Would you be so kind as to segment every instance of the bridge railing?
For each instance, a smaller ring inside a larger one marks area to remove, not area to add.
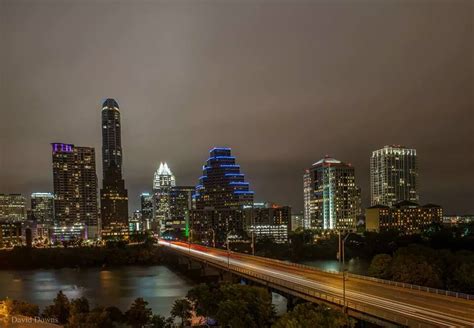
[[[390,280],[386,280],[372,277],[348,273],[347,276],[359,279],[390,285],[409,289],[422,291],[430,293],[435,294],[454,297],[469,300],[474,300],[474,295],[469,294],[465,293],[445,290],[422,286],[416,285],[400,282]]]
[[[433,294],[454,297],[469,300],[474,300],[474,295],[469,294],[465,293],[445,290],[422,286],[389,280],[381,279],[373,277],[349,273],[347,273],[345,277],[350,277],[358,279],[365,280],[388,285],[409,289],[427,292]],[[314,267],[302,264],[274,259],[253,255],[241,253],[235,253],[239,255],[252,256],[267,261],[274,261],[274,262],[300,268],[342,276],[342,272],[324,270]],[[209,249],[213,248],[202,245],[199,245],[199,247],[203,247]]]

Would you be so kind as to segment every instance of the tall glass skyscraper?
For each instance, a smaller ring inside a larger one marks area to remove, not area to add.
[[[203,168],[203,174],[199,179],[199,183],[196,187],[194,198],[194,204],[195,208],[191,214],[191,234],[202,240],[205,238],[209,239],[211,232],[215,237],[216,241],[221,242],[225,241],[227,234],[232,233],[236,235],[243,235],[244,225],[242,211],[243,207],[249,207],[253,206],[254,192],[249,189],[249,184],[240,170],[240,166],[236,164],[235,157],[231,155],[231,149],[227,148],[217,147],[210,150],[210,155]]]
[[[102,149],[103,171],[103,187],[100,192],[101,204],[102,232],[102,237],[122,237],[128,233],[128,194],[122,176],[122,160],[121,133],[120,112],[118,103],[113,99],[110,98],[105,100],[102,106]]]
[[[387,146],[372,153],[370,164],[371,205],[381,205],[392,206],[400,202],[405,200],[418,203],[419,199],[417,188],[418,173],[417,162],[417,154],[415,149],[409,149],[403,146],[395,145]]]
[[[176,182],[175,177],[166,163],[161,163],[154,175],[153,182],[153,212],[152,231],[158,232],[162,235],[166,234],[166,232],[171,230],[170,196],[170,191],[172,187],[176,186]]]
[[[355,169],[350,165],[329,157],[325,157],[311,166],[305,173],[304,178],[305,221],[310,223],[310,228],[317,229],[349,229],[355,227],[357,217],[360,213],[360,190],[355,183]]]

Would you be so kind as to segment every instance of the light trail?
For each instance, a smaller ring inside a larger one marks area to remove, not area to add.
[[[309,288],[319,293],[334,296],[342,300],[342,288],[326,282],[319,282],[307,277],[302,277],[301,271],[306,273],[307,269],[286,265],[282,262],[276,262],[270,259],[255,258],[245,254],[235,253],[231,256],[224,250],[206,248],[205,250],[200,250],[187,246],[180,245],[179,243],[169,242],[159,240],[161,245],[177,249],[181,252],[190,254],[200,258],[207,258],[220,263],[224,268],[229,265],[242,268],[253,272],[271,276],[303,288]],[[393,313],[425,322],[438,327],[474,327],[474,320],[468,320],[439,311],[416,305],[356,291],[346,288],[346,298],[347,302],[363,304]],[[252,262],[262,262],[265,264],[251,263]],[[283,271],[278,269],[278,267],[286,269]],[[291,286],[285,286],[285,288],[291,288]],[[474,314],[474,303],[472,303],[473,309]],[[365,280],[360,283],[367,283]]]

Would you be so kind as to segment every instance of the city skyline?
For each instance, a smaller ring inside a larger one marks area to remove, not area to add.
[[[198,7],[189,4],[151,7],[143,5],[130,14],[126,6],[112,5],[113,10],[104,10],[106,5],[87,6],[77,5],[76,12],[60,5],[49,8],[41,5],[21,6],[8,1],[2,9],[0,24],[5,31],[4,78],[9,82],[1,92],[2,121],[8,122],[2,130],[2,157],[0,175],[1,193],[20,193],[28,197],[32,192],[53,191],[48,144],[57,140],[100,149],[100,102],[108,96],[117,99],[121,108],[124,157],[123,174],[129,194],[129,212],[139,208],[141,192],[151,191],[150,178],[160,161],[168,161],[181,185],[197,185],[204,153],[214,146],[230,146],[242,165],[257,199],[291,205],[296,213],[303,210],[302,174],[309,165],[326,154],[352,163],[356,170],[356,178],[362,190],[363,207],[370,205],[369,166],[371,152],[386,145],[401,144],[418,150],[420,203],[441,204],[447,214],[468,214],[473,212],[472,166],[474,159],[469,152],[473,147],[469,124],[473,102],[470,86],[474,85],[469,54],[473,52],[468,30],[472,26],[468,2],[446,8],[442,4],[399,6],[357,4],[349,10],[336,6],[312,5],[269,5],[263,10],[257,5]],[[124,21],[133,22],[120,30],[99,28],[105,21]],[[98,180],[102,181],[101,161],[97,158]],[[63,19],[68,19],[72,24],[55,28]],[[98,33],[94,39],[89,38],[90,28]],[[43,21],[50,21],[41,29],[36,28]],[[116,40],[110,48],[104,40]],[[282,20],[290,22],[287,26],[277,25]],[[338,25],[332,24],[331,17],[337,17]],[[88,27],[80,25],[81,21],[89,21]]]

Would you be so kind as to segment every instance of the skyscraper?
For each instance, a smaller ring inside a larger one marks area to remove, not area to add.
[[[41,224],[48,226],[54,225],[54,195],[51,193],[46,193],[36,192],[31,194],[31,202],[32,218],[36,223]]]
[[[418,171],[417,166],[417,155],[415,149],[409,149],[403,146],[385,146],[384,148],[377,150],[372,153],[370,165],[371,205],[381,205],[392,206],[400,202],[405,200],[418,203],[419,199],[417,188]]]
[[[122,237],[128,234],[128,195],[122,175],[122,158],[121,135],[120,112],[118,103],[113,99],[108,98],[104,102],[102,108],[102,149],[103,171],[103,187],[100,192],[101,202],[102,236],[106,238],[115,237]]]
[[[154,212],[152,227],[152,231],[159,232],[162,236],[172,229],[171,227],[170,200],[170,189],[176,185],[175,177],[166,163],[161,163],[154,175],[153,184],[153,190]]]
[[[170,214],[171,218],[169,228],[177,237],[182,237],[184,232],[187,237],[189,230],[190,211],[192,210],[192,197],[195,190],[195,186],[176,186],[171,188],[170,193]]]
[[[23,195],[19,194],[0,194],[0,220],[7,220],[11,222],[20,222],[26,220],[27,216],[26,205],[26,199]]]
[[[55,200],[54,201],[55,225],[61,227],[71,227],[79,225],[85,225],[84,237],[89,238],[96,238],[98,231],[97,192],[97,181],[95,159],[95,150],[91,147],[77,147],[71,144],[57,143],[52,143],[52,150],[53,174],[53,180]]]
[[[306,170],[304,178],[305,208],[305,221],[310,222],[310,228],[335,229],[345,229],[355,227],[357,214],[360,214],[359,202],[360,196],[360,190],[355,183],[355,170],[351,165],[326,156],[326,157],[313,164],[311,168]]]
[[[217,241],[224,241],[228,233],[233,233],[236,235],[242,235],[244,229],[244,225],[241,211],[244,206],[253,206],[253,191],[249,190],[249,183],[245,182],[244,175],[240,171],[240,166],[236,164],[235,157],[231,155],[231,149],[227,148],[217,147],[210,150],[210,155],[203,168],[203,174],[199,180],[194,197],[195,208],[192,212],[191,217],[191,232],[199,235],[201,239],[204,234],[208,234],[212,231]]]
[[[143,230],[150,230],[151,228],[151,224],[153,217],[153,197],[150,193],[146,192],[147,193],[142,193],[140,196],[140,201],[141,207],[140,211],[141,213],[143,224]]]

